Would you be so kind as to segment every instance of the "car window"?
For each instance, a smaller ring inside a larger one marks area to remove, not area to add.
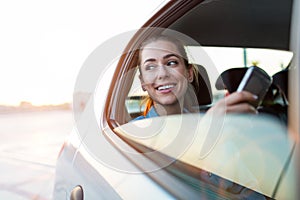
[[[204,66],[208,74],[212,91],[213,103],[215,103],[224,97],[226,93],[226,90],[218,90],[215,85],[220,74],[225,71],[234,68],[246,68],[250,66],[257,66],[261,68],[271,76],[283,70],[287,69],[293,57],[293,53],[289,51],[270,49],[226,47],[218,47],[186,46],[190,62],[191,63]],[[142,90],[140,81],[138,77],[140,72],[137,69],[134,76],[134,79],[125,103],[127,111],[133,120],[137,116],[141,115],[145,108],[143,101],[148,93]]]

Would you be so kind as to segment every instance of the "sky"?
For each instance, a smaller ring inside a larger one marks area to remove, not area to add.
[[[89,0],[84,1],[74,0],[10,0],[8,1],[0,1],[0,23],[1,27],[0,40],[0,105],[18,105],[22,101],[30,102],[35,105],[54,104],[58,104],[66,102],[71,102],[75,83],[77,75],[82,65],[91,52],[105,41],[118,34],[139,28],[143,23],[155,13],[165,0],[129,0],[125,1]]]

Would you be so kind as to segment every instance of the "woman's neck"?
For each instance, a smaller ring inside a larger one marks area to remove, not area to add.
[[[183,104],[180,104],[178,101],[177,103],[168,105],[163,105],[156,103],[154,103],[154,107],[156,111],[159,116],[170,115],[179,114],[183,113]]]

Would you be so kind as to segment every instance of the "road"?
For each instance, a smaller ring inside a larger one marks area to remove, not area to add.
[[[8,199],[17,200],[21,199],[44,200],[52,199],[52,195],[54,180],[56,158],[63,143],[73,126],[73,119],[71,111],[46,111],[42,112],[21,113],[9,114],[0,114],[0,134],[1,138],[0,143],[0,199]]]

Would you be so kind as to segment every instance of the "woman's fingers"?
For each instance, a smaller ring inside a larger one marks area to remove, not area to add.
[[[238,104],[226,106],[225,111],[226,109],[226,113],[250,113],[257,114],[257,110],[254,107],[247,103],[240,103]]]
[[[242,91],[240,92],[235,92],[231,94],[224,98],[225,102],[226,105],[228,106],[238,104],[238,103],[253,102],[257,99],[257,96],[252,94],[252,93],[246,91]]]
[[[257,111],[249,102],[255,101],[257,98],[257,96],[256,96],[251,93],[246,91],[241,91],[243,92],[235,92],[227,96],[223,99],[216,103],[211,110],[211,112],[222,114],[227,113],[252,113],[256,114],[258,112]]]

